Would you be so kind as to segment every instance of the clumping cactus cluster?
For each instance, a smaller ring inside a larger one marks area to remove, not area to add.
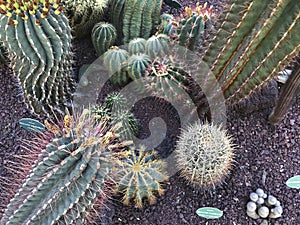
[[[247,207],[246,211],[248,216],[254,219],[262,218],[263,219],[273,219],[281,217],[283,212],[283,209],[280,202],[277,198],[270,194],[265,193],[263,189],[259,188],[254,192],[252,192],[249,197],[250,199],[251,200],[247,203]]]

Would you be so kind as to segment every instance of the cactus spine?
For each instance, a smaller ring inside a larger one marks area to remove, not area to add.
[[[212,188],[221,183],[224,178],[229,172],[232,166],[234,151],[231,139],[222,128],[215,125],[203,124],[199,121],[183,130],[180,136],[175,150],[177,161],[177,165],[181,172],[182,177],[189,183],[195,187],[207,189]]]
[[[127,205],[129,204],[131,199],[133,199],[135,203],[136,207],[141,208],[143,205],[143,200],[144,198],[149,200],[150,204],[154,204],[156,200],[155,193],[162,195],[164,191],[161,186],[162,182],[168,179],[168,177],[165,172],[165,164],[163,161],[155,159],[155,151],[146,151],[145,147],[142,146],[138,149],[131,149],[126,152],[122,152],[125,156],[118,159],[119,171],[117,181],[117,185],[116,189],[123,194],[123,203]]]
[[[5,31],[0,33],[0,39],[3,43],[4,47],[8,50],[12,68],[20,83],[23,91],[26,103],[33,109],[35,113],[51,115],[48,113],[53,111],[59,114],[64,112],[73,90],[73,83],[71,75],[72,54],[71,53],[71,37],[70,30],[67,19],[62,12],[62,6],[59,5],[59,1],[21,1],[15,2],[13,8],[8,1],[1,1],[0,18],[0,27]]]
[[[140,37],[145,38],[149,38],[151,34],[155,31],[159,21],[159,16],[161,9],[162,4],[162,0],[139,0],[141,1],[133,0],[114,0],[112,6],[111,23],[118,29],[118,33],[119,37],[124,37],[124,43],[129,43],[129,41],[135,38]],[[122,21],[123,25],[124,26],[120,26],[120,21]]]
[[[142,38],[136,38],[134,39],[133,39],[129,42],[128,47],[128,48],[130,55],[141,53],[144,53],[145,51],[146,39]]]
[[[18,224],[31,224],[35,225],[44,224],[82,224],[86,222],[87,216],[97,200],[105,201],[106,197],[104,190],[107,185],[108,177],[112,175],[111,166],[112,157],[110,153],[112,149],[112,144],[116,137],[114,130],[115,128],[108,129],[105,119],[93,126],[94,118],[89,110],[84,110],[80,117],[72,119],[68,114],[65,118],[64,131],[56,131],[53,139],[41,150],[37,161],[21,187],[9,204],[1,220],[1,224],[11,225]],[[113,144],[117,149],[117,144]]]
[[[68,17],[70,20],[71,27],[73,28],[74,34],[77,38],[82,38],[89,35],[92,30],[92,29],[95,24],[103,19],[104,11],[107,6],[109,2],[108,0],[62,0],[63,5],[66,9],[66,13]]]
[[[291,0],[275,0],[271,3],[267,1],[251,0],[245,1],[239,0],[237,1],[230,1],[230,5],[220,18],[220,23],[214,39],[210,45],[204,57],[204,61],[209,64],[212,71],[221,85],[226,99],[231,103],[235,103],[248,96],[262,86],[266,81],[270,79],[293,57],[300,51],[300,21],[299,17],[300,5]]]
[[[108,23],[104,22],[100,22],[94,25],[92,32],[92,41],[95,49],[98,55],[99,56],[100,56],[106,52],[113,44],[114,46],[117,36],[117,32],[114,26]]]
[[[129,53],[126,50],[118,48],[117,46],[112,46],[104,55],[103,62],[104,66],[108,69],[111,81],[115,84],[120,85],[122,85],[128,82],[127,65],[127,61],[129,57]]]
[[[181,46],[183,46],[192,51],[196,49],[196,48],[202,41],[202,35],[206,26],[210,23],[210,19],[212,12],[212,7],[208,8],[206,3],[202,7],[198,2],[194,8],[186,7],[184,13],[180,17],[175,19],[172,15],[166,14],[161,15],[161,24],[159,30],[170,37],[172,41]]]

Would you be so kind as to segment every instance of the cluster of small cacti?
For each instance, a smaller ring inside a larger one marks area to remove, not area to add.
[[[126,107],[127,101],[125,97],[119,93],[115,92],[110,94],[106,97],[104,102],[102,105],[98,105],[92,108],[92,111],[96,118],[96,122],[100,120],[106,119],[110,125],[115,126],[121,124],[119,128],[116,132],[118,135],[120,140],[132,140],[132,137],[136,135],[137,131],[137,121],[134,116]]]
[[[112,3],[111,13],[111,17],[110,22],[117,28],[118,32],[118,37],[121,39],[123,36],[124,43],[129,43],[129,41],[135,38],[141,37],[146,39],[150,37],[150,35],[154,33],[159,22],[159,17],[161,9],[162,4],[162,0],[142,0],[138,1],[134,0],[114,0]],[[120,25],[120,20],[121,22],[122,25]]]
[[[183,46],[192,51],[200,44],[202,40],[202,36],[206,27],[211,23],[212,6],[208,7],[206,2],[202,7],[198,2],[195,7],[191,8],[192,7],[186,7],[184,13],[179,16],[181,17],[176,18],[170,14],[161,14],[161,23],[159,28],[159,32],[161,32],[169,36],[173,42],[181,46]]]
[[[72,65],[71,42],[71,30],[67,18],[62,12],[62,7],[59,0],[55,1],[1,1],[0,6],[0,26],[3,32],[0,32],[0,40],[8,52],[8,56],[15,74],[20,82],[24,94],[25,100],[35,113],[49,115],[53,111],[57,113],[63,113],[69,102],[73,88],[73,83],[71,75]]]
[[[156,155],[155,151],[147,151],[143,145],[139,149],[131,149],[122,153],[120,158],[118,162],[119,171],[117,181],[117,185],[116,189],[123,194],[123,203],[128,205],[132,199],[135,203],[135,206],[139,208],[143,207],[143,199],[147,199],[150,204],[154,204],[156,200],[155,194],[162,195],[164,192],[164,190],[160,184],[168,179],[165,170],[166,164],[162,160],[156,159]]]
[[[107,197],[106,187],[108,182],[113,176],[112,170],[113,152],[117,150],[122,150],[126,145],[126,143],[117,141],[116,127],[109,127],[104,119],[95,125],[94,121],[95,119],[90,110],[84,110],[81,115],[72,117],[69,114],[65,116],[63,129],[59,129],[56,125],[47,123],[46,127],[53,133],[54,137],[40,150],[38,159],[25,179],[21,187],[10,202],[2,218],[0,223],[8,225],[23,224],[83,224],[86,220],[88,215],[97,201],[104,202]]]
[[[249,197],[250,197],[250,201],[247,203],[246,212],[248,216],[254,219],[260,219],[258,218],[267,219],[273,219],[281,217],[283,212],[283,209],[280,202],[273,195],[269,195],[265,193],[264,192],[260,187],[256,191],[251,193]]]
[[[234,150],[231,137],[227,135],[225,130],[218,126],[211,124],[203,124],[199,121],[182,130],[175,150],[177,161],[177,165],[181,172],[181,176],[190,184],[197,188],[211,189],[222,183],[225,177],[229,174],[234,159]]]
[[[93,45],[98,55],[99,56],[100,56],[108,50],[109,48],[110,47],[114,45],[117,37],[117,33],[116,29],[113,25],[106,22],[100,22],[96,24],[95,24],[92,30],[92,39]]]
[[[224,10],[216,27],[216,32],[211,34],[213,39],[203,59],[210,67],[211,70],[221,85],[224,95],[228,102],[233,104],[245,98],[258,89],[280,71],[300,50],[300,21],[299,17],[300,5],[291,0],[283,1],[273,1],[270,8],[270,2],[257,0],[230,0]]]
[[[151,61],[157,57],[165,56],[168,52],[169,48],[168,37],[163,34],[154,35],[146,40],[142,38],[133,39],[129,44],[128,51],[120,48],[116,46],[112,46],[109,50],[104,53],[103,62],[104,66],[108,69],[111,81],[115,84],[119,85],[123,85],[127,83],[131,77],[132,81],[142,76],[149,65]]]
[[[78,38],[82,38],[86,36],[89,36],[92,29],[95,24],[102,20],[104,15],[104,11],[108,5],[109,4],[109,0],[62,0],[62,2],[65,8],[66,14],[70,20],[70,24],[73,29],[74,35]]]

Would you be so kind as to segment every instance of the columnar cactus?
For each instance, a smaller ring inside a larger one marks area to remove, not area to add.
[[[233,104],[250,95],[254,92],[269,80],[276,74],[281,71],[287,62],[299,52],[300,48],[300,13],[300,4],[295,4],[294,0],[276,0],[271,2],[267,1],[253,0],[231,0],[221,16],[218,24],[216,25],[217,29],[213,39],[204,57],[204,61],[209,65],[211,70],[221,85],[224,95],[228,102]]]
[[[73,83],[71,75],[72,56],[71,51],[71,38],[70,29],[67,18],[62,12],[63,7],[60,5],[59,0],[55,1],[12,1],[0,1],[0,27],[3,32],[0,32],[0,40],[9,53],[12,68],[20,83],[23,91],[26,102],[35,113],[49,115],[52,111],[60,113],[64,112],[73,90]]]
[[[162,4],[162,0],[142,0],[138,1],[134,0],[113,0],[112,7],[111,22],[118,30],[118,35],[124,36],[124,43],[129,43],[129,41],[135,38],[139,37],[146,38],[150,37],[151,33],[154,33],[159,22],[159,16],[161,9]],[[123,26],[120,25],[120,21],[123,22]]]
[[[112,25],[108,23],[104,22],[100,22],[96,24],[95,25],[92,30],[92,39],[93,45],[98,55],[99,56],[100,56],[106,52],[113,44],[114,46],[117,37],[116,28]]]
[[[129,53],[126,50],[118,48],[117,46],[112,46],[104,55],[103,62],[104,66],[108,69],[111,81],[115,84],[120,85],[122,85],[128,82],[127,65],[127,61],[129,57]]]
[[[211,23],[210,22],[212,11],[212,6],[208,8],[206,3],[202,7],[198,2],[194,8],[186,7],[184,12],[179,18],[175,18],[169,14],[165,14],[161,15],[161,24],[159,30],[170,37],[172,41],[181,46],[183,46],[192,51],[201,43],[202,39],[202,35],[206,26]]]
[[[128,48],[130,55],[141,53],[144,53],[145,51],[146,39],[142,38],[135,38],[131,40],[128,45]]]
[[[66,9],[66,14],[70,20],[71,27],[73,28],[74,34],[77,38],[82,38],[89,35],[92,29],[95,24],[103,19],[104,11],[107,6],[109,2],[109,0],[62,0],[63,5]]]
[[[177,165],[181,172],[181,176],[190,184],[197,188],[202,188],[207,189],[214,188],[216,185],[221,184],[226,175],[229,173],[232,166],[234,154],[234,150],[231,138],[222,128],[212,124],[203,124],[199,121],[183,130],[180,136],[175,150],[177,161]]]
[[[34,224],[38,225],[43,224],[82,224],[86,222],[87,216],[93,208],[97,200],[102,202],[106,199],[105,188],[109,180],[112,175],[111,164],[113,160],[111,153],[119,147],[123,148],[123,144],[116,142],[115,128],[109,129],[104,120],[94,125],[94,117],[89,110],[84,110],[79,118],[73,118],[68,114],[64,120],[64,129],[60,131],[55,129],[53,131],[55,136],[40,152],[38,159],[34,164],[31,170],[13,199],[10,202],[0,222],[2,224],[10,225],[21,224]],[[48,123],[48,129],[52,129]]]
[[[130,203],[130,200],[134,200],[136,207],[141,208],[143,205],[143,199],[148,199],[150,204],[154,204],[156,201],[155,193],[162,195],[164,191],[161,185],[162,182],[167,180],[168,178],[165,171],[166,164],[161,160],[155,159],[155,151],[146,151],[145,147],[142,146],[138,149],[131,149],[128,151],[120,153],[125,156],[119,158],[118,163],[119,171],[117,180],[116,181],[117,185],[116,189],[123,194],[123,203],[127,205]]]

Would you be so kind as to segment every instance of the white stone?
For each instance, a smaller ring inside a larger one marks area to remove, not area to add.
[[[269,208],[265,206],[263,206],[259,208],[258,211],[258,215],[262,218],[267,218],[269,214]]]
[[[256,210],[257,206],[255,203],[256,202],[250,201],[247,203],[247,210],[250,212],[254,212]]]
[[[254,202],[256,202],[258,200],[258,196],[257,193],[253,192],[250,194],[250,199]]]
[[[259,187],[256,191],[256,193],[257,193],[259,197],[263,197],[264,195],[264,191],[260,188]]]

